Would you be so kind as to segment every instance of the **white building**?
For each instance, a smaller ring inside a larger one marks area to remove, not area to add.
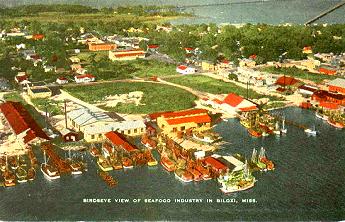
[[[181,74],[193,74],[197,71],[195,70],[197,69],[183,65],[181,65],[176,68],[176,72],[180,73]]]
[[[56,82],[61,85],[63,84],[67,84],[68,82],[67,78],[63,77],[58,77],[60,78],[57,78]]]
[[[82,83],[91,82],[95,81],[95,76],[94,76],[91,74],[85,74],[83,75],[79,75],[75,76],[75,82],[78,83]]]

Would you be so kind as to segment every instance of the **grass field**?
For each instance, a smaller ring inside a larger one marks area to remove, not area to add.
[[[224,81],[211,78],[211,77],[196,75],[184,75],[186,76],[168,78],[165,80],[174,83],[192,88],[199,91],[206,92],[214,94],[222,94],[235,93],[242,96],[246,97],[247,93],[247,89],[236,85],[233,83],[224,82]],[[255,99],[263,97],[263,96],[250,89],[249,92],[249,97]]]
[[[154,112],[179,110],[191,108],[194,106],[194,100],[196,100],[195,96],[184,90],[170,86],[160,84],[152,83],[128,82],[119,82],[115,83],[105,83],[101,85],[95,85],[71,87],[65,87],[64,90],[68,91],[72,95],[86,102],[92,103],[103,100],[105,96],[119,94],[126,94],[135,91],[140,91],[145,92],[141,101],[142,105],[136,106],[132,104],[121,104],[115,107],[100,107],[109,111],[113,111],[121,113],[134,114],[145,114]]]
[[[331,80],[336,78],[337,77],[321,74],[317,74],[295,68],[280,68],[280,69],[273,67],[267,67],[260,69],[262,71],[277,74],[283,74],[297,78],[308,80],[312,81],[316,83],[320,83],[324,80]]]

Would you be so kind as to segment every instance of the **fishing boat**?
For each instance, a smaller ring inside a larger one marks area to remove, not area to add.
[[[53,166],[48,164],[47,161],[45,151],[44,154],[44,163],[41,164],[41,171],[45,177],[49,179],[50,180],[58,179],[60,178],[60,174],[58,170]]]
[[[147,164],[149,166],[156,166],[158,163],[156,159],[152,156],[148,161]]]
[[[27,178],[29,181],[33,181],[36,175],[36,172],[34,168],[32,167],[28,170],[27,174]]]
[[[90,150],[90,154],[94,157],[98,157],[102,154],[101,153],[96,147],[92,147]]]
[[[71,162],[70,167],[72,171],[71,170],[72,175],[77,175],[82,174],[82,168],[81,164],[80,164],[76,162],[73,163],[72,164]]]
[[[209,172],[206,168],[201,165],[198,165],[194,168],[199,171],[202,175],[203,180],[208,180],[212,179],[212,178]]]
[[[118,170],[123,169],[122,161],[116,160],[115,159],[112,163],[112,166],[114,170]]]
[[[339,129],[343,129],[344,128],[344,124],[343,124],[339,122],[337,122],[333,120],[328,119],[327,121],[328,123],[329,124],[334,127]]]
[[[160,162],[163,167],[169,172],[171,172],[175,170],[175,166],[173,161],[172,161],[167,157],[162,157]]]
[[[327,121],[328,120],[328,116],[324,115],[323,115],[319,112],[315,112],[315,116],[320,119]]]
[[[274,170],[275,168],[275,166],[273,162],[269,160],[268,159],[266,156],[266,152],[264,148],[265,147],[261,147],[257,160],[257,166],[259,167],[261,171]]]
[[[190,169],[188,170],[193,176],[193,180],[195,181],[199,181],[203,180],[202,174],[197,170],[195,169]]]
[[[315,127],[314,125],[314,129],[312,129],[308,128],[304,130],[306,134],[307,133],[309,135],[316,136],[317,134],[317,130],[316,132]]]
[[[99,156],[97,162],[98,165],[102,171],[109,171],[113,170],[113,168],[107,159],[103,156]]]
[[[17,172],[16,170],[16,175],[18,183],[23,183],[27,182],[27,173],[25,169],[21,167],[18,167]]]
[[[281,130],[280,130],[282,134],[286,134],[287,132],[287,128],[285,126],[285,116],[282,121],[282,126]]]
[[[8,169],[3,173],[4,183],[5,187],[11,187],[16,185],[15,180],[15,175]]]
[[[133,168],[133,162],[130,158],[126,157],[124,157],[123,159],[122,157],[122,162],[123,168],[127,169],[132,168]]]
[[[248,131],[249,134],[254,137],[258,137],[257,138],[262,136],[262,133],[255,130],[251,128],[249,128]]]
[[[188,171],[180,169],[179,169],[175,171],[175,177],[179,179],[181,181],[186,183],[194,181],[193,180],[193,175]]]
[[[224,174],[218,178],[218,182],[222,185],[221,186],[220,190],[225,194],[247,190],[253,187],[254,187],[256,180],[252,175],[249,170],[248,165],[246,160],[243,170]]]
[[[273,131],[274,134],[280,136],[281,134],[280,125],[279,127],[279,122],[277,121],[275,125],[275,129]]]

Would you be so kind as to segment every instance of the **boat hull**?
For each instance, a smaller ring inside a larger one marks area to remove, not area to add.
[[[240,188],[232,188],[228,189],[225,187],[221,187],[220,189],[223,193],[228,194],[226,193],[231,193],[238,192],[250,189],[250,188],[254,187],[254,183],[255,185],[254,181],[253,183],[246,187]]]

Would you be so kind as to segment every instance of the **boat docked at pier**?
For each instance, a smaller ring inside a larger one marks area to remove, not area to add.
[[[58,170],[54,166],[47,163],[46,154],[44,150],[44,163],[41,164],[41,171],[46,178],[50,180],[58,179],[60,178],[60,174]]]
[[[253,187],[254,187],[256,180],[252,175],[248,167],[247,160],[242,170],[229,173],[229,172],[225,174],[220,176],[217,181],[221,184],[221,186],[220,190],[224,193],[230,193],[242,191],[247,190]]]
[[[250,128],[248,129],[248,133],[252,136],[257,138],[262,137],[262,133],[254,129]]]
[[[160,162],[163,167],[169,172],[171,172],[175,170],[176,168],[174,162],[167,157],[162,157]]]
[[[16,175],[18,183],[23,183],[27,182],[27,175],[28,177],[26,170],[24,168],[20,167],[18,167],[18,169],[16,171]]]
[[[133,161],[129,158],[127,157],[123,157],[122,160],[122,164],[124,169],[130,169],[134,167],[133,165]]]
[[[315,112],[315,115],[316,117],[325,121],[328,121],[328,116],[325,115],[320,113],[321,112]]]
[[[95,157],[99,157],[101,154],[101,152],[97,149],[98,148],[94,146],[90,149],[89,153],[90,151],[91,156]]]
[[[113,168],[107,159],[103,156],[99,156],[97,162],[98,165],[102,171],[109,171],[113,170]]]
[[[343,124],[339,122],[337,122],[333,120],[328,119],[327,121],[328,123],[329,124],[334,127],[339,129],[343,129],[344,128],[344,124]]]
[[[186,183],[194,181],[193,180],[193,176],[189,171],[180,169],[177,169],[175,172],[175,177],[179,179],[181,181]]]
[[[33,181],[34,180],[36,176],[36,172],[34,168],[32,167],[28,170],[27,174],[27,178],[29,181]]]

